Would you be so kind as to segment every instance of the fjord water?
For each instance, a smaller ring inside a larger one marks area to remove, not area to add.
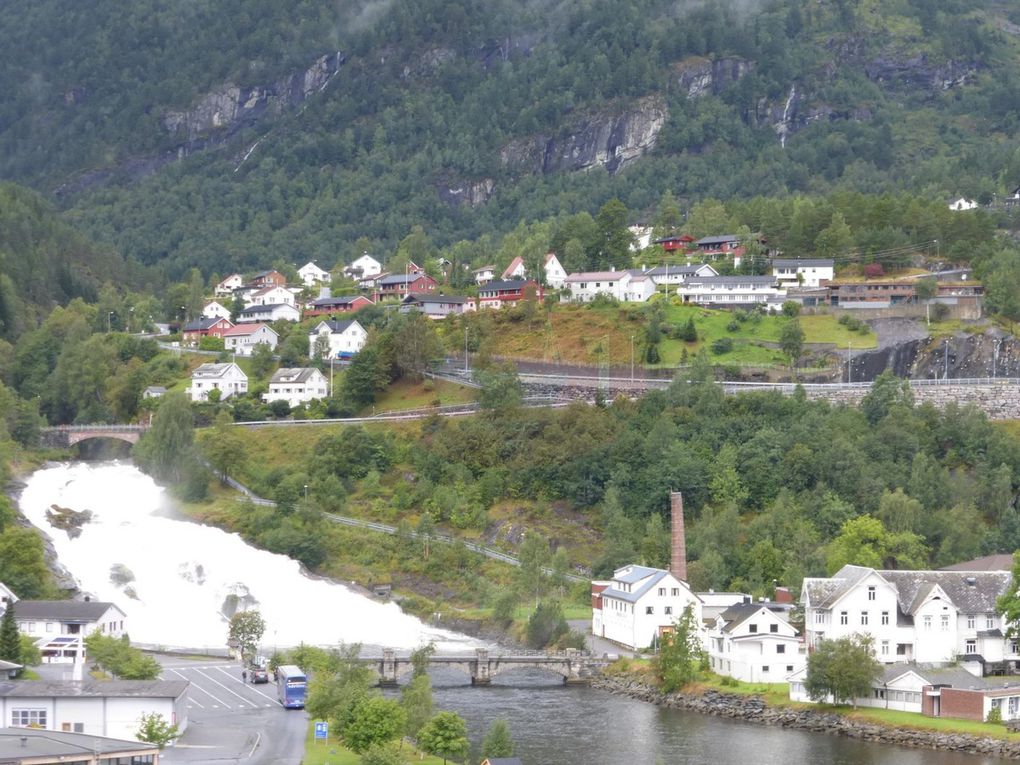
[[[404,649],[413,648],[433,640],[441,650],[469,649],[473,644],[468,637],[432,628],[399,610],[395,604],[376,602],[342,585],[308,576],[294,560],[249,546],[239,536],[217,528],[180,519],[174,515],[164,489],[128,462],[95,463],[77,462],[50,466],[31,474],[19,501],[25,517],[51,537],[59,560],[76,579],[81,589],[97,598],[117,603],[128,615],[128,629],[134,642],[172,647],[224,648],[231,605],[239,600],[259,609],[268,624],[263,640],[266,647],[353,642]],[[53,504],[76,511],[90,510],[93,515],[76,538],[50,525],[46,514]]]
[[[176,518],[163,490],[129,463],[70,463],[47,467],[30,476],[19,503],[28,518],[51,537],[59,559],[87,592],[120,604],[128,614],[131,639],[143,643],[199,648],[224,646],[227,622],[220,612],[230,595],[255,599],[268,624],[266,640],[285,646],[304,642],[326,644],[357,641],[406,649],[434,639],[441,651],[467,650],[475,644],[461,635],[432,629],[389,604],[378,603],[342,586],[307,576],[289,559],[250,547],[235,534]],[[458,711],[468,722],[471,741],[480,743],[493,719],[506,718],[525,763],[567,765],[649,765],[691,763],[778,765],[991,765],[1001,760],[859,742],[822,734],[766,727],[671,710],[587,688],[563,686],[560,679],[535,670],[523,670],[498,677],[490,688],[471,687],[468,678],[451,669],[433,671],[436,708]],[[95,514],[76,539],[50,525],[45,514],[52,504]]]

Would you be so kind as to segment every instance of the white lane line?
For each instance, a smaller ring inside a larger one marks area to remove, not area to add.
[[[254,687],[254,684],[245,683],[241,680],[237,680],[237,682],[241,682],[245,687],[271,701],[276,701],[276,698],[261,691]],[[236,680],[234,675],[226,670],[221,668],[220,671],[227,675],[232,679]]]
[[[246,704],[253,706],[255,706],[243,696],[204,672],[198,669],[198,674],[200,674],[236,697]]]
[[[248,759],[253,755],[255,750],[258,746],[260,742],[261,738],[261,732],[258,732],[256,740],[251,749],[248,755]]]
[[[175,670],[170,670],[183,677],[181,678],[189,681],[189,689],[195,689],[205,694],[221,705],[229,709],[232,707],[218,698],[203,687],[192,682],[182,673]],[[194,698],[194,697],[189,694],[189,699],[198,703]],[[216,708],[215,704],[212,708]]]

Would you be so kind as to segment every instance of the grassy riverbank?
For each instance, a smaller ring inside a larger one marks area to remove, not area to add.
[[[314,736],[314,721],[310,721],[305,742],[305,752],[302,761],[303,765],[358,765],[361,761],[361,756],[347,748],[332,735],[325,741],[315,741]],[[406,742],[401,745],[400,750],[406,763],[415,763],[415,765],[443,765],[444,761],[440,758],[422,753]]]
[[[875,724],[899,730],[912,730],[951,734],[961,734],[999,739],[1012,742],[1020,742],[1020,733],[1011,733],[1001,724],[990,723],[943,717],[927,717],[917,713],[869,707],[851,707],[790,701],[787,683],[746,683],[704,672],[697,680],[684,688],[682,692],[687,695],[697,696],[712,691],[740,696],[760,698],[767,706],[778,709],[811,710],[821,713],[838,715],[857,722]],[[621,659],[606,669],[607,674],[622,679],[632,680],[656,689],[660,688],[652,661],[645,659]]]

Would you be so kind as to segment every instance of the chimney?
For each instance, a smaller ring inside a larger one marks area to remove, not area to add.
[[[670,492],[671,514],[671,555],[670,572],[674,577],[683,582],[687,582],[687,567],[682,492]]]

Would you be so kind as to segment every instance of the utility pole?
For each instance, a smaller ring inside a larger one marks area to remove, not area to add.
[[[630,374],[632,385],[635,377],[635,363],[634,340],[634,335],[631,335],[630,339],[631,343],[631,376]]]
[[[944,379],[948,381],[948,373],[949,369],[948,364],[948,340],[946,340],[944,347],[944,369],[945,367],[944,375]]]
[[[108,335],[112,330],[112,316],[114,312],[109,310],[108,315]]]
[[[469,363],[468,356],[468,330],[466,320],[466,316],[464,319],[464,373],[466,377],[468,370]]]
[[[852,341],[848,339],[848,362],[847,366],[848,378],[848,384],[852,384]]]

